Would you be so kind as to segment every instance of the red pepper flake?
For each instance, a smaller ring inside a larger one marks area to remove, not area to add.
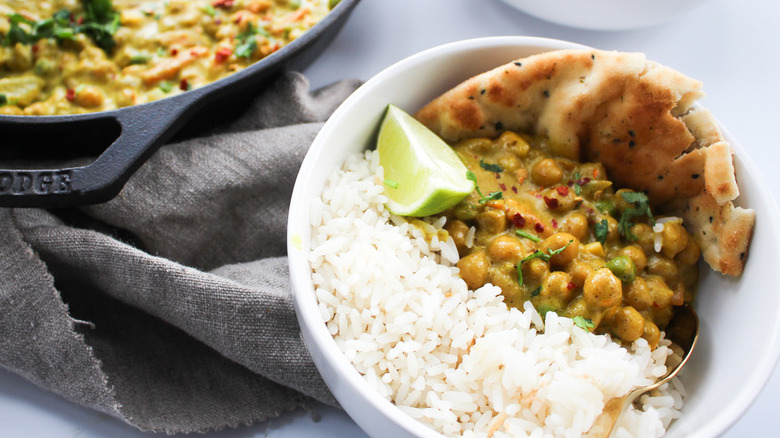
[[[499,186],[500,187],[502,191],[506,191],[507,189],[506,185],[504,183],[500,183]]]
[[[537,222],[534,227],[535,230],[539,233],[543,233],[545,230],[544,226],[541,222]]]
[[[84,21],[84,17],[82,16],[78,18],[77,23],[77,24],[82,25]]]
[[[576,183],[581,186],[586,184],[590,182],[591,180],[591,179],[587,177],[582,177],[584,178],[580,178]]]
[[[549,198],[546,196],[544,196],[543,199],[545,203],[549,209],[556,209],[559,205],[558,199],[556,198]]]
[[[573,282],[569,282],[566,287],[568,290],[572,290],[576,288],[576,286]]]
[[[66,90],[66,94],[65,96],[68,101],[73,101],[75,98],[75,89],[70,88]]]
[[[33,44],[31,48],[33,54],[34,54],[38,53],[39,49],[39,46],[37,44]]]
[[[598,168],[594,168],[592,172],[592,175],[594,179],[598,179],[599,175],[599,170]]]
[[[232,7],[234,3],[234,0],[215,0],[212,2],[212,6],[216,8],[224,8],[226,9]]]
[[[500,174],[499,173],[495,173],[496,180],[497,179],[501,178],[500,177]]]
[[[552,219],[551,222],[552,226],[557,229],[558,225],[558,223],[556,219]]]
[[[569,191],[567,186],[558,186],[556,189],[556,190],[559,194],[563,196],[567,196]]]
[[[515,213],[512,218],[514,225],[518,228],[523,228],[525,225],[526,221],[524,217],[519,213]]]
[[[178,53],[178,49],[174,48],[170,50],[170,53],[172,56],[176,56]]]
[[[518,193],[518,190],[516,186],[512,186],[511,189],[514,193]]]
[[[215,51],[215,62],[220,63],[224,62],[229,58],[232,53],[231,49],[227,47],[221,47]]]
[[[234,19],[234,23],[239,24],[240,24],[243,18],[243,15],[239,15]]]
[[[185,91],[189,90],[189,86],[188,82],[186,78],[182,78],[179,84],[179,89],[183,91]]]

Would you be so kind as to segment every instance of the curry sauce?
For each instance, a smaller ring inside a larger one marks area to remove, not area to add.
[[[541,138],[506,132],[496,139],[478,138],[461,141],[453,147],[468,168],[477,184],[477,190],[444,214],[449,218],[446,228],[458,247],[460,275],[472,290],[489,283],[500,287],[509,306],[521,307],[528,300],[543,314],[550,311],[573,318],[575,323],[588,330],[609,333],[629,343],[643,336],[653,348],[672,315],[673,307],[693,301],[698,272],[699,247],[677,218],[654,217],[644,193],[614,188],[601,164],[577,162],[553,155],[549,142]]]

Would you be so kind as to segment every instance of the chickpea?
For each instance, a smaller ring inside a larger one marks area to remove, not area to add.
[[[625,283],[629,283],[633,282],[636,276],[636,268],[632,260],[624,256],[618,256],[609,260],[606,265],[613,273],[618,278]]]
[[[675,262],[660,255],[654,254],[648,259],[647,272],[650,274],[662,276],[667,284],[672,284],[677,282],[678,278],[678,268]]]
[[[694,239],[689,237],[687,246],[680,252],[675,257],[677,261],[685,265],[693,265],[697,263],[700,257],[701,253],[699,246]]]
[[[564,314],[568,317],[571,318],[578,316],[591,320],[597,328],[603,319],[603,312],[594,312],[587,304],[584,298],[580,296],[573,299],[568,305]]]
[[[23,113],[22,109],[15,105],[2,105],[4,106],[0,106],[0,114],[5,115],[22,115]]]
[[[610,216],[602,217],[601,220],[606,219],[608,226],[607,228],[608,232],[606,242],[616,242],[619,238],[618,221],[614,218]]]
[[[649,320],[645,320],[644,331],[641,337],[646,339],[651,349],[655,349],[659,343],[660,337],[660,330],[656,324]]]
[[[569,265],[567,271],[571,277],[571,280],[576,286],[581,288],[584,284],[585,280],[589,274],[593,271],[594,267],[587,262],[578,259],[574,259]]]
[[[550,188],[544,192],[544,201],[548,209],[561,213],[565,213],[572,210],[581,202],[582,198],[580,198],[571,190],[564,186],[561,186],[566,189],[565,194],[558,191],[557,188]]]
[[[638,276],[634,281],[625,286],[623,296],[624,302],[638,310],[643,310],[649,308],[653,305],[653,299],[651,295],[649,287],[644,279]]]
[[[472,291],[484,285],[487,281],[489,272],[488,271],[490,263],[485,252],[483,251],[477,251],[459,260],[456,265],[459,268],[461,277]]]
[[[85,108],[95,108],[101,106],[103,102],[104,98],[103,93],[98,89],[94,87],[90,86],[86,86],[76,94],[75,99],[76,103],[81,106]]]
[[[568,273],[560,271],[555,271],[549,273],[544,279],[542,283],[541,296],[559,299],[564,302],[568,302],[573,296],[574,289],[572,282],[572,278]]]
[[[548,275],[550,271],[548,263],[540,259],[536,258],[530,260],[522,265],[523,273],[524,278],[532,280],[536,282],[540,282]]]
[[[542,186],[552,186],[559,183],[563,176],[563,172],[554,159],[546,158],[537,162],[531,169],[531,176],[535,184]]]
[[[636,242],[642,249],[646,254],[651,254],[655,253],[654,246],[653,229],[647,224],[643,223],[639,223],[633,225],[630,229],[631,233],[637,238]]]
[[[628,202],[623,198],[622,193],[634,193],[634,191],[629,189],[620,189],[615,193],[614,202],[615,207],[621,215],[627,208],[632,207],[633,204]]]
[[[528,142],[516,133],[510,131],[506,131],[500,135],[496,142],[502,145],[504,149],[515,154],[518,158],[523,158],[529,154],[530,146]]]
[[[252,13],[258,14],[266,11],[272,7],[273,3],[268,0],[253,0],[248,4],[248,8]]]
[[[523,251],[523,247],[519,239],[509,234],[502,234],[493,238],[488,245],[487,250],[487,254],[490,259],[494,261],[510,261],[516,264],[521,258]]]
[[[588,236],[588,222],[587,218],[583,213],[575,212],[564,217],[560,223],[559,229],[574,236],[580,241],[584,241]]]
[[[587,303],[593,307],[602,308],[606,308],[614,306],[620,303],[622,299],[622,285],[619,279],[608,269],[603,268],[594,271],[588,275],[583,286],[583,295]]]
[[[647,264],[647,257],[641,247],[635,244],[633,244],[622,248],[618,251],[618,255],[621,256],[626,257],[631,260],[634,264],[637,273],[641,273],[645,268]]]
[[[452,238],[460,254],[462,254],[468,250],[466,239],[470,227],[464,222],[458,219],[454,220],[448,221],[444,228],[449,234]]]
[[[503,155],[497,159],[497,164],[502,167],[506,171],[514,171],[521,167],[522,163],[520,159],[514,155],[510,154],[505,154],[507,155]]]
[[[512,302],[523,298],[520,296],[521,290],[517,280],[517,276],[514,270],[514,266],[510,266],[508,270],[500,268],[496,269],[490,269],[488,277],[490,283],[500,288],[507,302]]]
[[[645,333],[645,320],[639,312],[631,306],[627,306],[618,310],[614,316],[613,321],[612,332],[626,342],[632,342],[640,338]]]
[[[667,284],[661,277],[653,275],[646,277],[646,281],[652,300],[652,306],[655,308],[665,308],[670,306],[674,294],[673,290],[669,288]]]
[[[567,233],[560,232],[552,235],[544,240],[540,246],[540,250],[548,254],[552,252],[560,250],[560,252],[551,256],[549,261],[551,265],[560,267],[568,265],[572,260],[576,259],[579,252],[579,242],[577,238],[572,235]]]
[[[689,236],[686,230],[680,222],[666,222],[661,233],[662,239],[662,248],[661,253],[668,258],[674,258],[679,253],[685,249],[688,244]]]

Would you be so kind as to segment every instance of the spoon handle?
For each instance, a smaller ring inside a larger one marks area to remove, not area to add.
[[[608,438],[611,434],[618,419],[627,406],[635,399],[636,395],[633,391],[623,396],[611,399],[605,405],[602,413],[597,417],[592,426],[585,436],[587,438]]]

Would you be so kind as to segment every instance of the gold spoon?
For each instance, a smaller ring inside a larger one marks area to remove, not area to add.
[[[666,337],[683,350],[679,364],[667,364],[668,370],[667,374],[651,385],[635,389],[623,397],[614,398],[607,402],[602,413],[595,421],[592,427],[585,436],[589,438],[609,438],[619,417],[633,401],[643,394],[657,388],[671,380],[680,371],[687,361],[698,339],[699,327],[698,315],[688,304],[676,308],[672,319],[665,330]]]

